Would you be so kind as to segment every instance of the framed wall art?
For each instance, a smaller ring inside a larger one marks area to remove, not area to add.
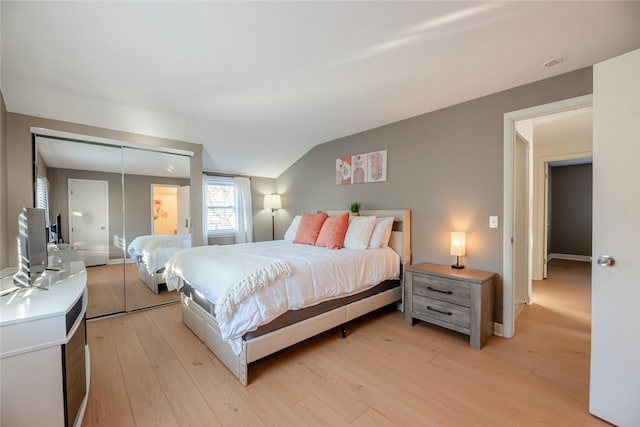
[[[375,182],[382,182],[387,180],[387,150],[378,151],[348,156],[342,156],[336,160],[336,185],[356,184]]]

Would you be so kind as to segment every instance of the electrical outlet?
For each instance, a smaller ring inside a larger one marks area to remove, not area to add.
[[[489,228],[498,228],[498,216],[490,216],[489,219]]]

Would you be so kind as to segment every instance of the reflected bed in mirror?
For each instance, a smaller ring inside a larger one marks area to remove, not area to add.
[[[94,138],[75,135],[68,137],[36,135],[34,139],[36,156],[34,166],[34,177],[47,185],[46,200],[50,219],[54,222],[57,214],[63,219],[61,233],[87,267],[89,302],[87,312],[89,318],[179,301],[179,294],[167,291],[160,282],[151,288],[139,273],[135,260],[128,255],[126,249],[139,236],[152,235],[154,231],[154,216],[166,220],[168,216],[177,216],[177,212],[167,209],[171,201],[152,196],[154,186],[182,189],[182,200],[174,199],[183,206],[180,218],[173,218],[175,225],[171,233],[189,233],[190,157],[185,154],[158,151],[161,147],[131,147],[126,144],[96,142]],[[159,215],[155,214],[158,199],[165,208]],[[187,227],[177,227],[186,223]]]
[[[138,276],[154,293],[159,294],[161,290],[166,289],[166,285],[163,276],[165,264],[173,255],[182,250],[191,247],[191,234],[155,234],[153,235],[138,236],[128,245],[127,252],[129,256],[136,264],[138,271]]]

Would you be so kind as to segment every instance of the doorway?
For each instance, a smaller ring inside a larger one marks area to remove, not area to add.
[[[152,227],[151,234],[190,234],[190,186],[186,186],[162,184],[151,184],[151,223]]]
[[[151,184],[151,196],[152,234],[178,234],[178,186],[174,185]]]
[[[524,220],[527,226],[522,226],[522,212],[528,211],[521,209],[517,210],[516,205],[518,201],[517,192],[522,192],[525,186],[517,179],[518,167],[516,127],[517,123],[532,120],[556,120],[556,113],[569,112],[592,106],[592,96],[588,95],[504,114],[504,178],[503,281],[504,288],[503,297],[503,323],[502,336],[509,338],[515,334],[515,319],[518,308],[517,303],[526,300],[533,303],[531,288],[531,279],[542,279],[543,261],[547,257],[542,255],[543,250],[544,222],[544,167],[548,156],[581,157],[589,157],[591,152],[585,153],[575,141],[567,141],[563,146],[564,152],[550,152],[543,150],[532,156],[531,145],[528,150],[531,183],[528,196],[519,196],[531,201],[528,218]],[[520,133],[526,137],[533,139],[533,131]],[[525,250],[519,250],[515,242],[524,242]],[[524,125],[524,129],[533,129],[533,122]],[[523,269],[527,270],[527,276],[523,281]],[[544,144],[549,148],[553,144]]]

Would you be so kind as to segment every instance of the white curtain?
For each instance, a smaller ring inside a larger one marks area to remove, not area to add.
[[[253,237],[252,228],[253,230],[252,217],[251,188],[250,179],[246,177],[234,177],[234,183],[237,197],[236,202],[236,216],[237,220],[236,243],[249,243],[253,241]]]
[[[202,223],[202,227],[203,245],[206,246],[208,245],[208,218],[207,195],[207,175],[203,173],[202,180],[202,199],[203,203],[202,204],[203,208],[202,219],[203,217]]]

